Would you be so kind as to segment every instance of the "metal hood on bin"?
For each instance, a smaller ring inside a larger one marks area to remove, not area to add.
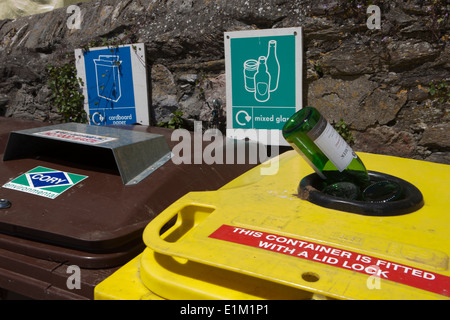
[[[152,133],[123,130],[116,128],[100,126],[93,126],[75,123],[66,123],[46,127],[29,129],[11,132],[3,158],[4,161],[26,157],[49,157],[61,159],[72,162],[87,163],[105,169],[118,170],[124,184],[129,185],[137,184],[166,162],[171,158],[171,152],[164,136]]]

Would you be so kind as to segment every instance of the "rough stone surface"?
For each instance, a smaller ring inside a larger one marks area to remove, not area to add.
[[[322,78],[312,83],[309,88],[308,103],[316,107],[331,121],[339,121],[341,117],[346,122],[358,130],[364,130],[370,126],[378,124],[383,125],[395,119],[397,112],[402,108],[406,101],[407,94],[407,90],[400,90],[393,93],[385,86],[379,86],[376,82],[368,80],[368,76],[362,76],[354,80],[349,80],[345,81],[340,79],[326,78]]]
[[[413,156],[415,145],[415,140],[413,134],[403,131],[399,131],[387,126],[380,126],[382,127],[368,129],[364,134],[360,133],[357,133],[355,139],[360,151],[371,152],[403,157],[409,157]]]
[[[205,128],[216,126],[224,130],[226,109],[223,33],[227,31],[303,26],[304,43],[303,76],[303,104],[316,106],[332,123],[342,119],[350,125],[355,139],[354,149],[365,151],[449,163],[449,101],[430,94],[430,83],[450,83],[450,54],[448,9],[444,1],[426,0],[371,1],[381,9],[381,29],[368,30],[366,10],[369,2],[361,0],[221,0],[99,0],[77,4],[81,10],[81,29],[69,29],[72,14],[62,8],[46,13],[10,20],[0,20],[0,115],[58,123],[62,118],[50,103],[51,93],[47,85],[46,64],[61,64],[73,60],[73,50],[107,41],[117,44],[145,42],[151,92],[150,107],[153,124],[169,120],[173,111],[182,110],[185,120],[203,120]],[[222,101],[218,116],[213,118],[214,101]]]
[[[448,123],[444,124],[439,124],[425,129],[422,138],[419,143],[423,146],[436,149],[450,149],[450,127]]]
[[[152,108],[159,116],[160,121],[166,121],[170,120],[170,116],[171,112],[177,110],[178,106],[177,98],[176,96],[177,92],[174,78],[171,72],[163,65],[159,64],[155,64],[151,69],[151,82],[152,102]]]

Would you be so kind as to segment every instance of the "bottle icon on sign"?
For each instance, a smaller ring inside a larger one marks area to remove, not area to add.
[[[256,73],[254,78],[255,90],[255,99],[260,102],[264,102],[268,100],[270,96],[270,86],[271,76],[268,72],[266,62],[266,57],[262,56],[258,60],[258,69]]]
[[[276,44],[277,44],[275,40],[270,40],[269,42],[268,49],[268,53],[266,61],[268,71],[271,76],[270,88],[270,92],[276,91],[278,87],[279,77],[280,67],[276,52]]]
[[[270,99],[270,92],[276,91],[278,87],[280,71],[280,67],[277,55],[277,42],[274,40],[270,40],[268,44],[268,49],[267,56],[260,56],[258,60],[252,59],[246,60],[244,63],[244,83],[246,91],[254,93],[255,99],[259,102],[264,102]]]

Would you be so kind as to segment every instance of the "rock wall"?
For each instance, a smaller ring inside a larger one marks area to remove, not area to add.
[[[0,19],[12,19],[39,13],[47,12],[57,8],[65,7],[80,2],[90,0],[23,0],[19,1],[15,0],[2,0],[0,3]]]
[[[212,107],[214,99],[220,98],[223,102],[219,128],[224,128],[223,117],[226,111],[223,32],[228,31],[302,26],[304,35],[304,105],[316,106],[332,123],[342,119],[351,126],[356,150],[449,163],[450,142],[448,84],[450,80],[449,27],[448,6],[444,0],[415,0],[369,1],[379,7],[381,12],[380,29],[369,29],[366,23],[369,16],[366,12],[369,2],[364,0],[331,0],[327,1],[301,0],[103,0],[78,4],[82,18],[80,29],[70,28],[66,22],[74,16],[64,8],[41,14],[16,19],[0,21],[0,107],[7,116],[54,122],[61,121],[61,117],[49,103],[51,93],[47,85],[46,65],[51,62],[57,64],[73,60],[73,49],[103,43],[116,44],[142,42],[146,43],[148,74],[151,84],[151,110],[153,123],[170,120],[172,110],[181,110],[185,119],[202,120],[205,126],[213,125]]]

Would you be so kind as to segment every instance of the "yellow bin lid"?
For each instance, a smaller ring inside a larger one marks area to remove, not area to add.
[[[358,153],[368,169],[393,175],[412,183],[423,193],[424,205],[418,210],[404,215],[388,216],[368,216],[325,208],[300,199],[297,194],[297,187],[302,178],[312,173],[311,169],[295,151],[289,151],[267,163],[254,168],[217,191],[189,193],[167,208],[146,227],[143,236],[147,248],[140,261],[140,277],[144,285],[155,294],[166,299],[189,299],[200,298],[225,299],[236,298],[298,298],[305,292],[313,295],[344,299],[448,299],[450,292],[449,254],[450,250],[450,215],[446,214],[450,205],[448,195],[450,176],[449,166],[416,160],[362,153]],[[175,217],[176,221],[167,231],[163,232]]]

